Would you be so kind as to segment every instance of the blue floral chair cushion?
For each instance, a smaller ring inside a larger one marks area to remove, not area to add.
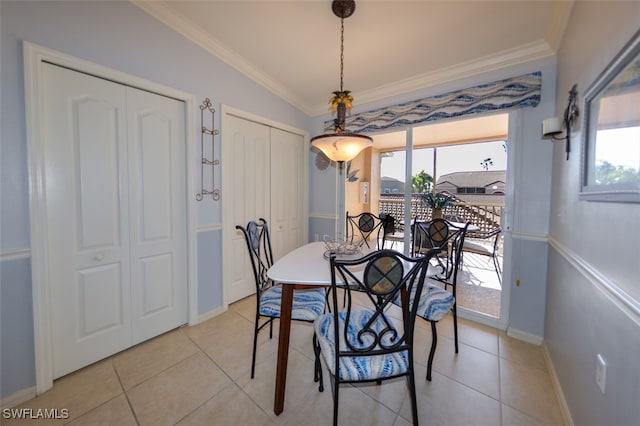
[[[292,309],[292,320],[298,320],[311,322],[324,313],[326,292],[323,288],[316,289],[294,290]],[[280,284],[268,288],[261,294],[259,311],[260,315],[271,317],[280,317],[281,307],[282,288]]]
[[[454,295],[440,287],[430,284],[425,283],[425,285],[420,300],[417,312],[417,316],[429,321],[437,322],[444,318],[452,308],[455,301]],[[394,304],[400,306],[400,298],[398,297],[394,300]],[[412,303],[415,295],[415,291],[412,291],[410,299],[410,303]]]
[[[449,292],[440,287],[430,284],[424,288],[420,300],[417,312],[417,316],[429,321],[439,321],[446,316],[448,312],[452,309],[455,299],[453,295]],[[412,296],[415,294],[412,291]]]
[[[362,356],[341,357],[338,376],[341,381],[362,381],[385,378],[405,373],[409,368],[409,363],[407,351],[402,351],[384,355]],[[329,313],[318,317],[314,323],[315,331],[319,345],[327,366],[332,375],[335,375],[335,347],[334,314]],[[351,311],[348,334],[349,341],[353,344],[359,340],[355,335],[371,318],[374,312],[369,310]],[[340,347],[343,351],[347,347],[344,339],[344,333],[346,312],[339,312]],[[372,343],[369,335],[363,334],[360,339],[363,347],[368,347]],[[379,331],[387,326],[379,316],[377,320],[372,327]],[[390,340],[384,343],[388,344],[392,343],[392,339]]]

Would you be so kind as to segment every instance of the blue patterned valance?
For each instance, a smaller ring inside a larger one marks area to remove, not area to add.
[[[541,85],[541,71],[508,79],[418,100],[351,115],[346,118],[346,130],[354,133],[371,132],[400,127],[407,127],[418,124],[450,118],[521,107],[536,107],[540,101]],[[333,119],[324,123],[326,132],[333,131],[334,124]]]

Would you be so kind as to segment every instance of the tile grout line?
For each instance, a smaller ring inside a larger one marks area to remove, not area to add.
[[[141,425],[137,415],[135,410],[132,404],[126,389],[122,381],[122,379],[114,362],[113,361],[114,357],[110,357],[111,364],[115,374],[118,379],[118,383],[119,381],[124,396],[130,409],[135,421],[137,425]]]
[[[198,349],[201,352],[215,365],[216,365],[230,381],[231,383],[228,387],[234,386],[247,396],[252,403],[261,411],[270,418],[269,414],[253,399],[251,395],[246,392],[228,373],[224,368],[220,365],[196,342],[185,332],[184,334]],[[181,421],[217,396],[227,387],[225,385],[221,391],[215,394],[193,410],[187,414],[181,419],[177,423]],[[250,323],[253,328],[254,323],[237,311],[233,311],[234,315],[236,315]]]

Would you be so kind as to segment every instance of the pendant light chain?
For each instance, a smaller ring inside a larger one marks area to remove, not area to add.
[[[345,18],[341,17],[341,39],[340,60],[340,90],[342,93],[343,89],[343,80],[344,58],[344,19]]]

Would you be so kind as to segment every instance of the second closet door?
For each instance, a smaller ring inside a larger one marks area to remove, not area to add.
[[[256,287],[245,240],[241,232],[235,229],[236,225],[246,226],[249,220],[257,220],[261,217],[270,220],[271,191],[270,180],[271,171],[270,152],[270,132],[269,127],[231,115],[224,116],[222,157],[224,191],[223,238],[223,254],[224,276],[226,277],[225,298],[228,304],[255,293]]]
[[[302,136],[278,129],[271,128],[271,147],[270,151],[271,165],[271,218],[270,227],[274,257],[277,259],[301,245],[304,241],[303,232],[303,216],[302,201],[305,182],[303,168],[304,155],[303,151],[304,143]]]
[[[222,116],[222,148],[223,182],[225,190],[223,209],[223,268],[225,303],[231,303],[255,293],[255,283],[245,240],[241,232],[235,229],[236,225],[246,226],[248,221],[263,218],[268,221],[273,252],[275,260],[304,243],[303,231],[305,222],[303,201],[306,184],[304,164],[304,139],[301,135],[268,126],[227,113]]]

